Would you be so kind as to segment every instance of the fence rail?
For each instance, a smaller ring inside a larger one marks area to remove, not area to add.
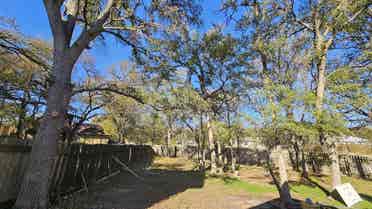
[[[73,144],[68,146],[62,144],[59,149],[59,153],[54,162],[51,177],[50,196],[52,200],[57,198],[61,195],[75,191],[86,187],[100,179],[119,171],[120,167],[114,160],[115,157],[131,168],[143,168],[148,166],[152,163],[154,152],[150,146],[134,145],[101,145]],[[29,154],[31,150],[31,146],[17,145],[0,145],[0,167],[2,170],[0,173],[0,202],[4,202],[15,198],[19,190],[28,162]]]
[[[345,175],[351,176],[355,176],[366,179],[372,179],[372,157],[366,156],[347,154],[340,154],[339,157],[340,171]],[[240,148],[233,148],[234,153],[237,158],[239,164],[246,165],[263,165],[265,160],[265,152],[261,150],[252,149],[244,147]],[[305,157],[307,166],[312,172],[316,173],[327,172],[327,168],[331,165],[331,161],[328,153],[318,152],[308,152]],[[165,156],[166,152],[171,157],[180,156],[184,156],[190,158],[197,158],[197,146],[188,146],[183,149],[179,146],[169,146],[168,149],[164,146],[158,145],[154,149],[156,153],[161,156]],[[229,150],[223,149],[221,153],[226,154],[228,162],[231,162],[231,156]],[[295,163],[293,158],[292,160],[288,153],[288,162]],[[209,152],[207,152],[206,159],[210,159],[209,156]]]

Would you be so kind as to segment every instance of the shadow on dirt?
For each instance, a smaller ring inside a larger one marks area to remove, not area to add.
[[[79,194],[75,194],[72,198],[62,201],[58,204],[58,208],[77,208],[82,209],[87,208],[104,209],[108,208],[113,209],[145,209],[171,196],[184,191],[190,188],[200,188],[204,186],[205,173],[197,171],[187,171],[167,169],[151,169],[146,171],[136,172],[142,177],[140,178],[136,177],[126,172],[123,172],[105,181],[91,187],[88,192],[83,192]]]

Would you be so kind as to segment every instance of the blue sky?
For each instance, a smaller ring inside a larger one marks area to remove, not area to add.
[[[44,9],[42,0],[15,0],[11,1],[6,1],[2,2],[2,6],[0,8],[0,16],[15,18],[20,30],[26,35],[52,41],[52,38],[46,13]],[[115,64],[123,60],[129,59],[130,51],[128,47],[121,44],[112,39],[108,39],[104,46],[98,44],[88,52],[95,57],[97,66],[98,69],[102,70],[113,64]],[[214,23],[218,23],[223,21],[223,17],[215,12],[220,8],[221,0],[205,0],[201,1],[203,6],[202,19],[204,24],[200,30],[206,30]]]
[[[42,0],[14,0],[12,1],[4,1],[0,9],[0,16],[2,16],[15,19],[20,31],[27,36],[39,38],[52,42],[52,37],[47,17]],[[93,56],[96,61],[96,66],[99,72],[105,72],[105,70],[112,65],[117,64],[122,61],[130,59],[130,48],[117,42],[113,38],[108,38],[105,43],[105,45],[100,44],[96,44],[88,53]],[[213,24],[218,24],[225,23],[225,18],[222,14],[217,12],[220,8],[222,0],[200,0],[203,9],[201,17],[203,24],[197,31],[207,31]],[[75,71],[73,75],[73,80],[77,81],[82,75]],[[231,32],[231,26],[228,26],[226,31]]]

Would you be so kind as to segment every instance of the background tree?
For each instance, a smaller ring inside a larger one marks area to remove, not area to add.
[[[217,120],[219,114],[225,100],[228,99],[226,95],[233,91],[237,91],[244,76],[244,69],[240,67],[239,52],[238,42],[230,35],[223,35],[220,27],[215,27],[203,35],[185,30],[178,34],[172,36],[168,36],[166,41],[158,43],[154,49],[159,52],[165,52],[161,59],[153,61],[149,60],[141,62],[148,63],[145,67],[150,70],[162,69],[162,74],[167,79],[171,78],[176,72],[186,75],[185,84],[187,87],[196,92],[203,101],[208,105],[206,109],[201,111],[202,115],[201,118],[205,118],[206,122],[207,135],[211,157],[211,172],[216,174],[217,168],[216,155],[213,125],[213,121]]]

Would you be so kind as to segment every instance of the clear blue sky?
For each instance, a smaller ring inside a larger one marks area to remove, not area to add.
[[[20,30],[26,35],[44,39],[51,41],[52,39],[51,33],[42,0],[15,0],[11,1],[3,1],[0,10],[0,16],[15,18]],[[130,56],[130,51],[128,47],[118,43],[111,39],[106,42],[105,46],[97,45],[88,52],[96,58],[97,66],[101,70],[111,65],[126,59]],[[204,23],[202,30],[206,30],[208,28],[214,23],[218,23],[223,21],[223,17],[215,12],[220,8],[221,0],[205,0],[201,1],[203,8],[202,19]]]

